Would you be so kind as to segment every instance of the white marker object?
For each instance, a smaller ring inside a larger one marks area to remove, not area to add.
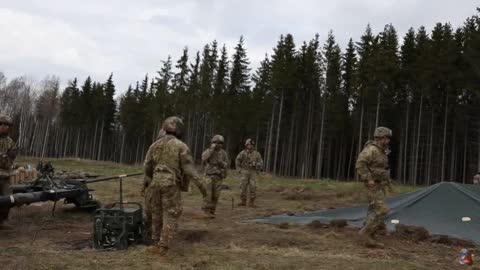
[[[398,219],[394,219],[390,221],[392,222],[390,223],[395,224],[399,224],[399,220]]]
[[[469,217],[462,217],[462,221],[465,222],[470,222],[471,220],[471,218]]]

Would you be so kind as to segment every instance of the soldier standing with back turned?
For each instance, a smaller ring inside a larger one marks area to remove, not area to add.
[[[363,237],[366,242],[367,246],[382,246],[374,241],[374,235],[386,229],[385,220],[388,210],[384,203],[386,188],[389,187],[391,182],[388,158],[388,147],[392,135],[392,131],[385,127],[378,127],[374,133],[374,141],[370,141],[366,143],[364,148],[358,157],[356,164],[356,170],[360,178],[364,183],[367,193],[369,204],[365,223],[359,234]]]
[[[13,163],[16,157],[17,153],[17,149],[15,144],[13,140],[9,137],[8,133],[10,128],[13,124],[12,119],[8,116],[0,113],[0,196],[11,195],[10,182],[10,177],[13,173]],[[8,219],[10,207],[0,207],[0,229],[9,229],[9,226],[3,223]]]
[[[261,157],[260,153],[254,150],[255,142],[251,139],[247,139],[245,145],[245,150],[241,151],[236,158],[236,169],[239,170],[241,181],[241,202],[237,205],[242,206],[246,206],[247,198],[249,192],[249,207],[254,207],[255,206],[254,202],[256,198],[256,173],[263,168],[263,161]]]
[[[145,170],[145,175],[142,193],[145,194],[146,204],[147,223],[151,224],[151,237],[155,244],[150,250],[152,252],[162,256],[166,254],[171,246],[174,237],[178,228],[178,221],[182,213],[181,191],[187,191],[189,180],[198,182],[199,177],[194,167],[194,163],[188,146],[180,140],[182,135],[183,121],[177,117],[169,117],[163,122],[162,131],[159,137],[150,147],[146,155],[144,164]]]
[[[202,161],[205,171],[205,185],[207,192],[204,202],[203,209],[206,215],[211,218],[215,218],[215,211],[220,195],[221,190],[220,189],[221,185],[227,174],[228,164],[228,157],[226,151],[222,148],[224,144],[224,139],[222,135],[214,135],[211,141],[211,146],[202,153]]]

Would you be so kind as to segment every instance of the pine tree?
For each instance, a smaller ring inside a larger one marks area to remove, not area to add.
[[[112,132],[115,123],[115,119],[117,112],[117,105],[115,99],[115,86],[113,82],[113,72],[109,77],[104,85],[105,103],[104,121],[105,121],[104,129],[108,133]]]

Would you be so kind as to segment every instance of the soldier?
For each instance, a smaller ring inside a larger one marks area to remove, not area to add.
[[[204,201],[203,209],[207,217],[214,218],[216,207],[221,193],[220,187],[227,174],[228,162],[228,157],[226,151],[222,149],[224,143],[224,139],[222,135],[214,135],[211,141],[211,146],[202,153],[202,160],[205,170],[205,184],[207,192],[207,195]]]
[[[254,150],[255,142],[251,139],[247,139],[245,143],[245,150],[241,151],[236,158],[236,169],[239,170],[240,175],[241,179],[241,202],[237,205],[242,206],[246,206],[248,189],[250,194],[249,207],[254,207],[255,206],[254,202],[256,197],[256,181],[255,177],[257,172],[263,168],[263,161],[261,157],[260,153]]]
[[[8,116],[0,113],[0,196],[11,195],[10,182],[10,176],[13,175],[13,163],[16,157],[17,153],[17,149],[14,141],[10,138],[8,134],[10,129],[13,124],[12,119]],[[8,229],[9,227],[4,223],[8,218],[10,207],[0,207],[0,229]]]
[[[198,175],[194,167],[194,163],[188,146],[180,140],[182,134],[183,122],[180,118],[174,116],[166,119],[163,124],[163,130],[158,139],[150,147],[146,155],[144,164],[145,170],[145,176],[143,185],[142,194],[145,194],[147,220],[151,225],[151,237],[155,244],[149,250],[162,256],[167,254],[178,227],[178,221],[182,212],[181,191],[187,191],[189,181],[199,181]]]
[[[381,246],[381,244],[374,242],[373,236],[386,229],[384,220],[388,211],[384,202],[386,187],[390,187],[391,180],[387,153],[390,140],[392,136],[392,131],[385,127],[378,127],[374,133],[374,141],[368,141],[362,151],[359,155],[356,164],[356,170],[358,175],[365,185],[369,202],[368,210],[364,226],[359,232],[366,241],[368,246]]]

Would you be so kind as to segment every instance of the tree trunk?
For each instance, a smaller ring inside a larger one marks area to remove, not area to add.
[[[281,98],[279,112],[279,116],[277,124],[277,134],[275,146],[274,162],[273,167],[273,174],[276,174],[277,172],[277,161],[279,149],[279,143],[281,127],[281,123],[283,110],[284,96],[284,92],[282,89]]]
[[[423,99],[423,92],[421,95],[419,113],[418,119],[417,136],[416,140],[415,159],[415,168],[413,178],[414,185],[418,184],[417,183],[418,162],[419,159],[418,154],[419,156],[420,140],[421,129],[422,119]]]
[[[326,98],[324,95],[323,99],[322,112],[321,120],[320,133],[318,145],[317,164],[317,178],[320,179],[322,178],[323,160],[323,151],[324,131],[324,127],[326,108]]]
[[[446,98],[445,112],[444,119],[444,123],[443,138],[441,164],[441,182],[444,182],[445,180],[445,168],[446,150],[447,130],[448,110],[448,93],[447,91]]]
[[[268,137],[268,141],[267,146],[268,150],[267,150],[265,155],[266,163],[266,167],[268,172],[272,171],[271,170],[271,164],[270,160],[271,154],[272,145],[273,131],[274,122],[275,114],[275,106],[276,102],[274,101],[272,105],[272,111],[270,123],[270,128]],[[480,140],[480,135],[479,138]]]

